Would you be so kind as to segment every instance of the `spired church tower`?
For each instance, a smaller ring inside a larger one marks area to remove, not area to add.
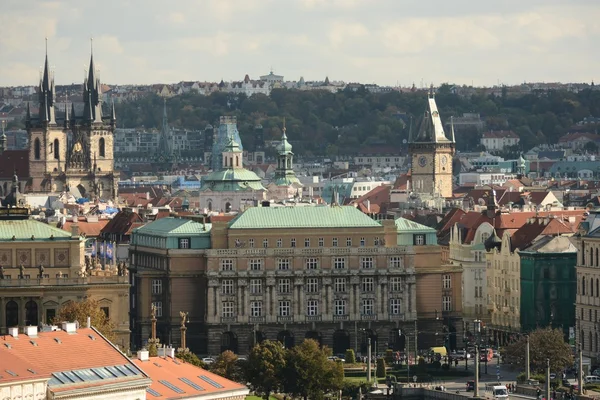
[[[428,98],[428,110],[425,112],[416,137],[411,130],[409,140],[409,151],[411,159],[411,170],[412,192],[433,195],[438,192],[442,197],[452,197],[453,184],[452,163],[455,150],[455,140],[453,123],[451,126],[451,139],[446,137],[436,103],[432,85]]]
[[[33,118],[28,107],[27,116],[27,127],[30,145],[30,169],[32,190],[44,193],[52,193],[70,191],[76,197],[85,197],[91,199],[112,199],[117,196],[118,178],[114,174],[113,135],[116,124],[116,116],[113,103],[110,116],[102,117],[102,97],[101,84],[96,71],[92,53],[88,74],[83,85],[83,115],[76,116],[74,104],[71,104],[71,113],[65,106],[65,117],[60,126],[56,121],[54,106],[55,91],[54,86],[54,78],[50,78],[47,55],[39,90],[40,112],[38,118]]]

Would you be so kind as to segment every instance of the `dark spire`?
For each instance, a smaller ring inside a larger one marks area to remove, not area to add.
[[[71,116],[70,114],[71,121],[73,121],[74,122],[76,118],[75,107],[74,108],[74,103],[71,103]]]
[[[45,50],[46,48],[45,54],[45,58],[44,69],[42,78],[41,85],[40,85],[43,91],[50,91],[51,87],[49,66],[48,57],[48,40],[46,37],[45,42],[46,40]]]
[[[410,120],[409,131],[409,135],[408,142],[411,143],[412,143],[414,139],[413,130],[413,118],[411,115]]]
[[[43,95],[43,101],[41,105],[40,112],[40,121],[47,122],[49,122],[48,109],[48,92],[44,92]]]
[[[95,68],[93,58],[93,38],[90,38],[90,46],[91,54],[89,67],[88,72],[88,86],[90,89],[94,89],[97,82],[96,83],[96,79]]]
[[[26,118],[26,122],[30,122],[31,121],[31,117],[30,104],[31,103],[27,102],[27,107]]]

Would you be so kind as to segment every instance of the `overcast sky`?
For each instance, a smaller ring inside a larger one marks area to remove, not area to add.
[[[327,74],[332,80],[393,85],[456,83],[490,86],[499,83],[513,84],[528,81],[592,82],[600,80],[600,0],[169,0],[69,0],[57,1],[35,0],[1,0],[0,17],[0,86],[37,84],[44,55],[44,38],[48,37],[49,63],[54,66],[57,85],[82,81],[89,60],[90,37],[94,38],[94,55],[101,72],[102,81],[111,84],[141,83],[173,83],[185,80],[216,81],[242,80],[246,73],[254,79],[272,69],[287,80],[323,80]]]

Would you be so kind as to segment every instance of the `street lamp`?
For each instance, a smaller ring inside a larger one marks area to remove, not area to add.
[[[409,339],[408,332],[405,336],[405,348],[406,358],[407,378],[407,384],[411,383],[410,382],[410,377],[409,358]],[[398,328],[398,331],[399,339],[402,334],[402,330]]]
[[[526,341],[526,351],[525,358],[526,380],[529,381],[530,379],[530,340],[529,335],[525,335]]]
[[[475,351],[475,372],[474,393],[474,397],[477,398],[479,397],[479,347],[480,343],[479,343],[481,328],[481,320],[474,320],[474,331],[476,336]]]

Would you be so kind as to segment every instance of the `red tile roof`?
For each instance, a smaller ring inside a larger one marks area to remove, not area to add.
[[[102,229],[101,233],[102,235],[111,233],[116,234],[126,234],[134,223],[143,223],[142,217],[138,214],[134,212],[127,210],[122,210],[114,216],[106,226]]]
[[[173,399],[188,398],[201,395],[209,398],[222,398],[226,399],[235,396],[243,397],[249,393],[248,387],[229,380],[191,364],[186,363],[180,360],[174,360],[169,357],[150,357],[149,361],[141,361],[138,359],[132,361],[152,379],[151,390],[146,393],[146,399]],[[185,393],[180,393],[170,388],[168,384],[173,385]],[[155,396],[152,391],[153,391],[161,396]],[[200,377],[207,377],[206,381]],[[186,383],[191,381],[192,385]],[[215,397],[208,397],[213,394]],[[208,382],[214,382],[214,385]],[[168,383],[167,385],[160,382]],[[202,390],[198,389],[199,386]]]
[[[351,200],[350,203],[351,205],[355,205],[364,213],[380,213],[382,206],[390,202],[391,185],[382,185],[380,186],[376,187],[362,196],[356,199]]]
[[[520,138],[517,134],[512,131],[507,131],[501,130],[499,131],[492,131],[486,132],[481,136],[484,138]]]
[[[108,224],[109,220],[107,219],[101,219],[96,222],[88,222],[83,218],[79,218],[79,220],[77,223],[80,233],[85,233],[86,237],[99,237],[103,228]],[[66,221],[62,227],[59,227],[67,232],[71,232],[71,228],[74,223],[71,221]]]

